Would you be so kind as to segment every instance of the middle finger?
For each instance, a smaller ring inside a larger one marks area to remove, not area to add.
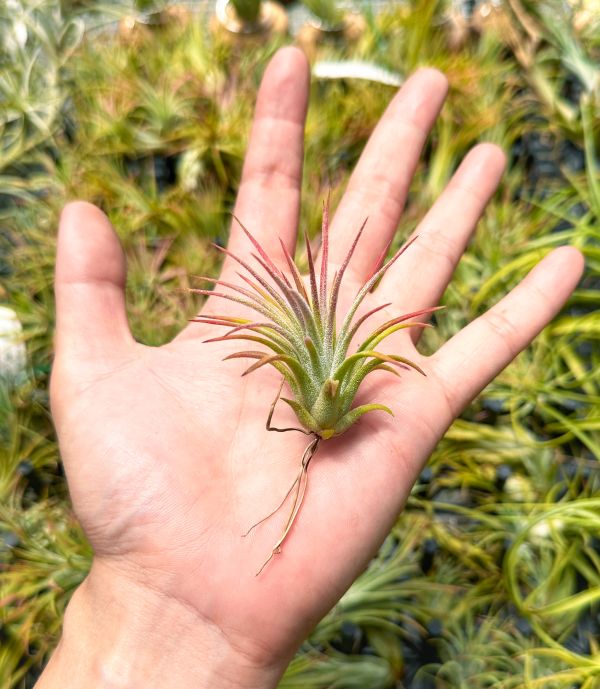
[[[369,219],[348,270],[357,281],[362,281],[371,274],[377,259],[389,243],[396,230],[411,181],[427,136],[441,108],[447,92],[447,79],[441,72],[430,68],[421,68],[409,78],[389,105],[370,138],[351,177],[331,225],[329,252],[329,261],[334,267],[341,264],[363,220],[368,215]]]

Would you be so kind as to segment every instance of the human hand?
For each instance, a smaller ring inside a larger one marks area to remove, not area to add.
[[[399,353],[417,363],[428,376],[407,372],[401,380],[381,373],[367,378],[356,402],[376,401],[391,407],[396,418],[370,413],[344,435],[322,443],[310,469],[310,482],[299,518],[281,553],[258,578],[255,573],[278,537],[287,515],[279,513],[243,539],[240,535],[277,505],[295,477],[307,439],[298,433],[267,433],[264,422],[281,376],[267,367],[240,379],[247,362],[221,360],[240,348],[233,343],[203,344],[205,339],[223,334],[217,326],[192,323],[168,345],[156,349],[135,343],[128,328],[124,300],[125,263],[120,245],[104,214],[91,205],[79,202],[67,206],[61,219],[56,272],[57,326],[55,364],[52,379],[52,406],[73,505],[95,553],[91,573],[75,595],[67,613],[62,643],[37,687],[162,686],[273,687],[300,642],[364,568],[391,527],[427,457],[461,409],[550,321],[574,288],[582,271],[582,256],[569,246],[552,252],[509,295],[428,358],[415,351],[416,332],[399,332],[386,341],[385,351]],[[370,218],[345,277],[339,314],[351,300],[394,233],[421,149],[446,94],[446,80],[439,72],[425,68],[412,76],[393,100],[368,143],[331,224],[330,266],[338,266],[365,215]],[[307,104],[308,69],[302,53],[290,47],[277,53],[264,76],[256,107],[256,116],[235,211],[283,269],[286,265],[276,237],[293,253],[299,213],[304,121]],[[390,270],[362,309],[393,302],[380,316],[381,322],[405,312],[436,305],[504,168],[504,154],[494,145],[482,144],[472,150],[417,230],[419,238]],[[240,255],[250,254],[250,243],[234,222],[229,247]],[[203,312],[239,314],[240,309],[209,297]],[[275,425],[298,425],[291,411],[279,405]],[[226,259],[221,277],[236,283],[235,266]]]

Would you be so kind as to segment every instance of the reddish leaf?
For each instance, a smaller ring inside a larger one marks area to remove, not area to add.
[[[418,234],[401,247],[392,258],[379,269],[370,279],[366,281],[362,288],[360,289],[347,313],[340,331],[340,338],[343,339],[347,337],[348,330],[358,308],[371,288],[373,287],[389,268],[414,242],[418,238]]]
[[[223,253],[230,257],[247,270],[265,289],[281,306],[285,308],[285,303],[281,297],[273,287],[263,278],[246,262],[228,250],[214,243],[213,246]]]
[[[307,232],[305,229],[304,234],[305,242],[309,267],[309,274],[313,307],[315,310],[319,308],[319,301],[316,278],[315,270],[311,248]]]
[[[304,299],[308,302],[308,295],[305,288],[304,283],[296,265],[293,258],[289,252],[282,239],[279,238],[280,243],[297,289],[303,295]]]
[[[381,333],[385,330],[394,325],[408,320],[414,318],[443,309],[443,306],[436,306],[422,309],[399,316],[384,323],[371,333],[369,339],[373,338]]]
[[[231,317],[208,314],[198,314],[197,316],[189,320],[189,322],[193,322],[206,323],[218,325],[228,325],[228,326],[240,324],[249,323],[250,320]]]
[[[380,269],[392,243],[393,240],[391,239],[383,250],[378,257],[374,264],[374,267],[371,273],[367,277],[366,281],[370,280],[373,275]]]
[[[253,300],[257,300],[256,295],[240,286],[228,282],[213,278],[207,277],[195,276],[201,279],[212,283],[218,285],[226,287],[244,295]],[[188,292],[197,293],[201,293],[198,289],[194,288],[189,288]]]
[[[390,303],[386,303],[372,309],[359,318],[354,324],[348,334],[347,338],[348,344],[349,344],[361,325],[372,315],[381,310],[392,304]]]
[[[265,365],[272,363],[276,361],[281,361],[282,359],[281,355],[277,354],[267,355],[265,356],[254,364],[253,364],[241,374],[243,377]]]
[[[232,359],[241,358],[250,358],[259,359],[265,356],[266,354],[265,352],[253,350],[246,350],[244,351],[236,352],[224,357],[223,361]]]
[[[369,218],[365,218],[346,256],[335,277],[330,296],[329,310],[327,326],[327,331],[330,337],[333,332],[335,321],[335,315],[340,288],[343,276],[345,272]]]
[[[246,235],[250,240],[272,272],[287,282],[287,278],[280,270],[270,258],[258,241],[233,213],[231,214],[238,223]]]
[[[330,189],[328,192],[327,198],[323,205],[322,236],[322,255],[320,281],[320,301],[322,312],[322,317],[325,318],[326,314],[324,313],[327,303],[326,299],[327,295],[327,271],[328,265],[329,231],[329,218],[330,196]]]

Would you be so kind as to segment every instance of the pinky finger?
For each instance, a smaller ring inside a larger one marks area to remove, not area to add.
[[[517,356],[552,319],[562,307],[576,286],[583,272],[584,260],[580,252],[572,247],[561,247],[548,255],[507,295],[487,312],[467,326],[444,345],[430,359],[431,367],[443,386],[452,411],[456,415],[498,374]]]

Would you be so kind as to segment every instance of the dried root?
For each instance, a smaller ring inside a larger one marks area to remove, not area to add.
[[[268,557],[256,574],[257,577],[273,557],[281,552],[281,546],[290,531],[303,502],[308,480],[308,466],[318,447],[321,440],[319,436],[301,428],[289,428],[281,429],[270,426],[274,410],[281,393],[285,379],[282,380],[278,393],[270,408],[266,424],[266,430],[280,432],[297,431],[314,436],[304,451],[299,472],[280,504],[270,513],[250,527],[243,537],[247,536],[258,526],[266,521],[281,509],[290,495],[294,492],[294,497],[291,511],[283,531]]]
[[[273,557],[281,552],[281,546],[289,533],[302,505],[308,481],[308,466],[317,449],[321,439],[319,436],[314,436],[304,452],[299,473],[281,504],[272,513],[255,524],[247,533],[249,533],[254,527],[263,522],[278,511],[283,505],[295,487],[294,498],[291,511],[283,531],[267,559],[262,565],[256,574],[257,577]]]

